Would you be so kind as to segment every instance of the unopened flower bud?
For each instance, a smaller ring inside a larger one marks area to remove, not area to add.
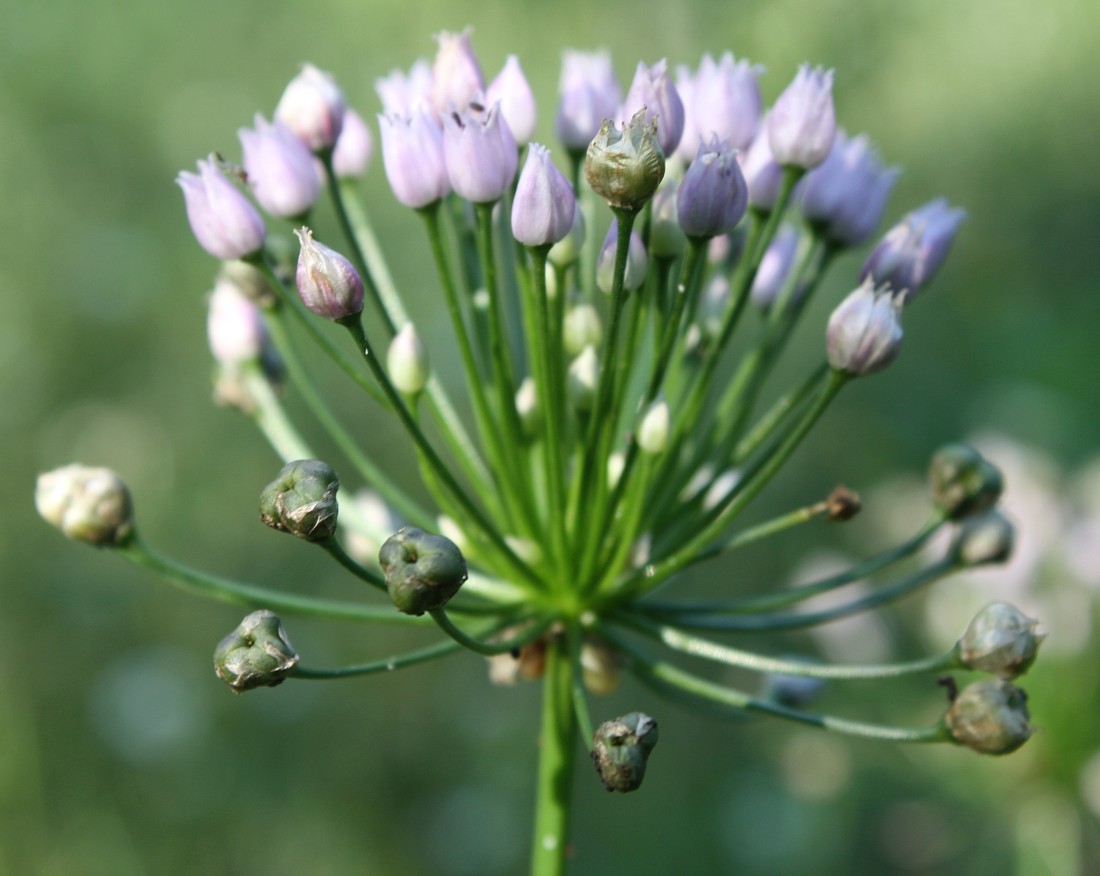
[[[590,53],[568,50],[564,54],[559,90],[560,98],[555,127],[558,138],[571,151],[583,151],[597,134],[604,119],[615,117],[620,101],[620,88],[616,78],[610,56],[605,52]]]
[[[284,124],[311,150],[316,151],[333,147],[340,135],[344,119],[345,105],[343,94],[332,75],[306,63],[300,72],[287,86],[275,110],[275,117]]]
[[[442,115],[451,112],[464,112],[477,93],[484,90],[485,84],[480,64],[472,47],[471,30],[467,28],[460,33],[442,32],[436,35],[438,49],[432,66],[431,87],[431,101],[436,113]]]
[[[218,273],[216,283],[224,282],[234,285],[240,294],[257,305],[266,306],[274,303],[278,299],[278,294],[263,272],[248,263],[237,260],[225,262]]]
[[[736,62],[732,53],[726,51],[716,63],[709,54],[704,55],[694,80],[694,86],[688,114],[688,126],[694,129],[699,143],[714,133],[720,140],[729,140],[736,149],[745,149],[751,143],[759,127],[762,104],[758,78],[764,69],[744,59]],[[694,152],[688,158],[694,158]]]
[[[882,370],[896,358],[903,336],[900,320],[901,301],[884,289],[876,290],[869,282],[865,282],[845,299],[832,313],[827,328],[827,345],[828,361],[834,369],[856,376],[862,376]]]
[[[324,245],[314,241],[312,231],[304,227],[294,231],[301,244],[296,273],[297,288],[304,304],[312,312],[327,319],[337,321],[360,313],[363,309],[364,289],[362,281],[355,269],[345,257]]]
[[[212,154],[209,159],[197,163],[199,174],[182,171],[177,175],[176,182],[183,191],[189,224],[196,239],[205,250],[216,258],[227,260],[241,259],[259,252],[264,244],[265,228],[262,218],[249,200],[223,175],[218,157]]]
[[[861,278],[872,278],[876,284],[887,284],[903,294],[908,302],[921,289],[929,283],[947,256],[960,226],[966,216],[965,210],[950,207],[945,199],[937,199],[909,213],[888,232],[868,257],[861,271]]]
[[[736,157],[737,151],[727,142],[719,141],[716,136],[700,144],[697,156],[685,174],[679,188],[677,200],[679,223],[689,237],[707,239],[731,231],[741,219],[747,208],[747,185]]]
[[[209,299],[207,326],[208,344],[215,359],[223,368],[236,369],[244,364],[259,360],[267,347],[267,333],[258,308],[255,303],[244,296],[235,283],[219,277]]]
[[[800,240],[800,234],[794,226],[784,224],[779,230],[766,251],[757,270],[750,293],[751,302],[765,311],[771,307],[784,287],[794,266]]]
[[[783,177],[783,170],[772,153],[767,127],[767,121],[765,121],[747,150],[739,156],[748,191],[748,204],[755,209],[769,213],[774,207],[781,189]]]
[[[280,121],[268,123],[261,114],[256,114],[253,129],[243,128],[238,131],[243,153],[243,165],[253,194],[266,211],[274,216],[286,218],[303,216],[313,207],[320,193],[321,179],[314,157],[309,148]]]
[[[639,211],[656,191],[665,173],[665,156],[657,140],[656,123],[646,124],[646,112],[639,109],[621,131],[611,121],[605,120],[596,136],[589,145],[585,160],[585,176],[591,188],[614,208]]]
[[[379,553],[379,563],[384,573],[389,594],[398,610],[407,614],[418,615],[443,607],[458,591],[467,578],[467,564],[459,548],[444,536],[431,534],[414,527],[405,527],[386,540]]]
[[[565,316],[563,330],[563,344],[567,353],[574,356],[579,355],[586,346],[599,347],[602,342],[603,326],[598,312],[592,304],[582,303],[571,308]]]
[[[841,484],[836,486],[826,499],[826,512],[830,520],[837,522],[842,522],[850,520],[859,514],[862,508],[861,500],[859,494]]]
[[[594,733],[591,754],[600,778],[608,791],[630,792],[638,789],[643,781],[649,756],[658,740],[657,721],[640,712],[633,712],[600,725]]]
[[[404,205],[416,209],[424,208],[439,201],[452,190],[445,163],[442,128],[420,104],[412,108],[407,116],[387,115],[378,117],[381,136],[383,162],[388,182],[397,200]]]
[[[832,92],[833,72],[803,64],[792,82],[777,99],[768,118],[767,126],[771,150],[778,164],[809,169],[822,163],[829,154],[836,131],[835,115]]]
[[[332,162],[334,173],[339,178],[359,178],[365,174],[373,152],[373,137],[363,117],[350,108],[345,111],[342,129],[333,151]]]
[[[667,445],[670,427],[670,414],[667,402],[662,399],[651,404],[642,417],[637,434],[638,445],[642,452],[653,455],[663,452]]]
[[[950,548],[950,554],[960,565],[971,566],[1004,562],[1011,554],[1015,538],[1013,524],[994,507],[979,515],[971,515],[960,522],[957,532]]]
[[[672,155],[680,141],[685,128],[685,112],[682,100],[668,73],[667,60],[663,59],[651,66],[639,62],[630,88],[625,99],[619,115],[623,118],[644,113],[644,124],[656,126],[656,137],[665,156]]]
[[[597,695],[609,695],[618,688],[621,678],[622,665],[619,652],[600,639],[586,637],[581,648],[580,659],[583,682],[586,690]]]
[[[573,361],[569,367],[567,377],[567,394],[572,404],[576,410],[586,413],[590,411],[594,402],[598,386],[600,366],[595,348],[589,345]]]
[[[614,451],[608,456],[606,468],[607,479],[609,488],[613,489],[616,487],[625,467],[625,454],[621,451]]]
[[[528,439],[534,438],[538,434],[539,412],[536,384],[532,377],[527,376],[521,382],[516,392],[515,399],[516,410],[524,436]]]
[[[1035,659],[1044,636],[1035,632],[1039,621],[1029,618],[1009,603],[997,602],[986,606],[975,616],[957,645],[960,661],[969,669],[993,673],[1005,679],[1011,679],[1023,674],[1029,669]]]
[[[337,527],[338,511],[337,495],[339,480],[331,467],[319,460],[296,460],[284,465],[275,480],[265,488],[260,497],[259,506],[261,519],[264,524],[279,531],[288,532],[310,541],[322,541],[333,536]]]
[[[387,354],[387,366],[391,382],[400,392],[413,397],[420,393],[426,385],[430,376],[430,368],[427,350],[416,331],[412,323],[406,323],[390,343]]]
[[[969,685],[956,697],[946,716],[946,723],[955,741],[980,753],[996,755],[1008,754],[1022,746],[1034,732],[1030,725],[1025,692],[1002,679],[985,679]]]
[[[576,199],[569,183],[551,160],[549,150],[538,144],[532,144],[517,184],[511,212],[511,226],[514,237],[524,246],[537,247],[557,243],[567,237],[573,227],[576,208]]]
[[[215,673],[237,694],[262,686],[272,687],[281,684],[300,661],[288,638],[279,616],[268,610],[258,610],[246,616],[237,628],[219,643],[214,653]]]
[[[964,443],[954,443],[941,448],[932,458],[930,470],[933,503],[951,519],[957,520],[972,514],[978,514],[995,505],[1002,493],[1003,479],[1000,471],[974,448]]]
[[[535,98],[516,55],[510,54],[507,58],[503,68],[485,91],[486,105],[491,105],[500,102],[502,116],[507,123],[517,143],[522,146],[529,143],[535,132],[537,117]]]
[[[644,283],[648,267],[648,257],[645,246],[639,234],[632,229],[623,281],[623,287],[627,292],[638,288]],[[613,291],[618,239],[618,221],[612,223],[597,260],[596,285],[605,293],[609,294]]]
[[[548,262],[552,265],[559,268],[566,268],[572,265],[579,259],[581,250],[585,241],[586,229],[583,211],[575,206],[573,217],[573,222],[567,235],[552,246],[548,254]]]
[[[500,114],[500,104],[494,104],[483,117],[471,110],[461,115],[450,113],[443,117],[443,139],[445,164],[451,185],[457,194],[476,204],[492,203],[500,199],[509,189],[515,177],[518,164],[518,154],[516,142],[507,124]]]
[[[124,545],[132,532],[133,514],[131,498],[127,487],[118,475],[110,469],[71,464],[39,475],[36,486],[35,502],[39,515],[72,539],[102,546]]]
[[[679,181],[669,178],[658,190],[653,199],[650,216],[649,248],[653,255],[660,258],[675,258],[683,254],[687,244],[687,237],[678,220],[677,198],[679,187]]]

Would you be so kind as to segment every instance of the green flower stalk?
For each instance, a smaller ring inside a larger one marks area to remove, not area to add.
[[[795,185],[834,148],[833,73],[805,65],[764,124],[754,66],[740,71],[747,100],[682,100],[662,63],[641,66],[625,105],[607,56],[567,53],[557,120],[568,172],[553,147],[530,143],[520,178],[515,175],[533,127],[533,103],[515,58],[493,88],[500,102],[479,103],[485,85],[469,34],[442,34],[432,82],[388,81],[379,133],[385,174],[397,203],[422,217],[443,308],[405,289],[358,191],[370,141],[333,78],[308,65],[285,93],[274,117],[318,158],[331,202],[310,215],[337,217],[333,228],[299,228],[296,254],[214,161],[181,178],[191,229],[201,247],[224,263],[211,307],[210,338],[223,395],[249,415],[284,466],[260,496],[260,520],[322,549],[332,560],[317,575],[344,573],[357,590],[345,601],[221,578],[163,555],[135,531],[129,490],[111,470],[71,466],[41,476],[35,493],[39,513],[70,538],[105,547],[192,593],[253,610],[215,650],[216,673],[234,690],[393,671],[458,654],[486,656],[494,682],[542,685],[531,873],[561,876],[568,866],[574,779],[629,793],[640,789],[657,737],[657,720],[636,710],[607,721],[596,698],[613,691],[629,699],[640,682],[702,711],[780,719],[864,739],[926,744],[954,742],[983,753],[1007,754],[1033,735],[1023,693],[1008,683],[1032,666],[1042,640],[1034,621],[1003,602],[985,608],[946,655],[897,654],[879,665],[837,665],[811,656],[788,658],[778,635],[884,607],[961,570],[1008,559],[1014,530],[997,506],[1004,483],[994,464],[966,445],[948,445],[931,462],[928,522],[907,539],[834,574],[792,589],[753,581],[753,565],[715,582],[716,597],[679,601],[672,594],[684,580],[707,579],[711,560],[751,547],[792,553],[796,530],[883,513],[847,487],[800,496],[786,509],[760,503],[854,378],[883,371],[898,355],[907,303],[892,269],[839,278],[848,296],[812,308],[839,251],[870,235],[890,193],[877,159],[861,173],[819,172],[810,224],[792,216]],[[892,716],[889,679],[964,670],[993,676],[970,684],[931,725],[880,723],[815,711],[822,683],[880,682],[875,709]],[[437,636],[403,652],[353,657],[334,667],[301,666],[276,612],[308,621],[416,626]],[[932,253],[921,257],[917,230],[906,238],[922,286],[939,270],[959,224],[939,201]],[[784,357],[802,321],[832,311],[798,338],[816,346],[817,364],[784,386]],[[313,370],[328,367],[366,396],[364,411],[332,405]],[[360,429],[397,431],[401,465],[372,458]],[[455,355],[433,340],[431,368],[424,337],[438,309],[446,309]],[[823,217],[830,204],[850,205],[859,233],[841,235]],[[339,505],[337,474],[311,447],[328,451],[360,500]],[[675,171],[662,189],[666,155],[686,131]],[[925,547],[946,529],[954,530],[946,550],[931,559]],[[730,665],[754,677],[742,691],[721,674]],[[833,605],[806,611],[805,601],[836,591]],[[341,129],[359,144],[337,162]],[[278,156],[249,155],[250,167],[276,166]],[[598,779],[577,765],[588,750]],[[733,154],[751,141],[748,161]]]

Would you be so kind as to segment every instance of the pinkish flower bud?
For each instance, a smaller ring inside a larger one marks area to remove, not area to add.
[[[315,314],[334,321],[360,313],[363,307],[364,289],[361,279],[349,261],[337,252],[313,240],[313,234],[309,228],[304,227],[294,231],[301,245],[297,266],[296,280],[300,296],[306,307]]]
[[[758,77],[764,69],[757,65],[752,65],[747,60],[735,61],[732,53],[726,51],[716,64],[709,54],[704,55],[693,83],[692,98],[688,114],[687,125],[702,142],[714,135],[720,140],[728,141],[736,149],[747,149],[752,142],[760,125],[762,106]]]
[[[620,131],[612,122],[606,120],[588,147],[584,167],[586,180],[593,190],[613,208],[639,210],[655,193],[665,173],[665,156],[656,138],[656,129],[653,123],[646,123],[646,113],[640,109]]]
[[[644,283],[648,267],[648,256],[642,239],[636,231],[632,231],[623,283],[623,287],[627,292],[638,288]],[[605,293],[609,294],[613,291],[614,274],[618,237],[618,223],[613,221],[598,257],[596,279],[597,286]]]
[[[439,201],[451,191],[444,158],[443,131],[422,106],[416,106],[407,117],[391,116],[379,116],[383,161],[388,181],[395,196],[405,206],[419,209]]]
[[[534,95],[516,56],[509,55],[501,71],[489,86],[485,94],[485,104],[490,106],[499,102],[501,106],[501,113],[508,125],[518,145],[527,145],[535,133],[537,113]]]
[[[248,199],[229,181],[219,168],[219,162],[214,154],[207,161],[198,161],[199,175],[184,171],[178,174],[176,181],[183,191],[188,218],[193,234],[202,247],[214,257],[227,260],[240,259],[258,252],[264,244],[265,226],[259,214]]]
[[[866,282],[845,299],[833,312],[828,322],[827,335],[828,361],[834,369],[856,376],[863,376],[883,369],[896,357],[903,335],[900,320],[901,300],[884,288],[876,289],[870,282]]]
[[[820,226],[829,240],[835,244],[855,246],[864,241],[877,227],[899,172],[897,168],[885,168],[866,134],[849,139],[844,130],[839,130],[827,159],[804,178],[801,191],[801,207],[803,214],[810,223]]]
[[[742,172],[746,179],[749,205],[758,210],[769,212],[773,209],[780,193],[783,179],[782,169],[772,154],[766,119],[746,153],[739,154]]]
[[[485,84],[480,65],[473,50],[470,38],[471,30],[467,28],[460,33],[442,32],[436,35],[438,49],[432,68],[431,104],[436,113],[441,116],[454,112],[463,113],[477,94],[485,89]]]
[[[811,169],[824,161],[830,151],[836,130],[835,115],[832,94],[833,72],[803,64],[792,82],[776,101],[768,120],[768,131],[772,153],[779,164]]]
[[[418,59],[412,66],[407,74],[395,68],[387,76],[375,79],[375,90],[382,102],[384,115],[406,117],[418,106],[431,107],[432,69],[426,60]]]
[[[321,180],[312,152],[280,120],[270,124],[258,113],[254,119],[255,129],[242,128],[238,132],[243,152],[243,165],[251,188],[258,202],[271,215],[283,218],[299,217],[307,213],[315,203],[320,193]]]
[[[950,207],[946,199],[937,199],[911,212],[889,231],[868,257],[861,272],[861,278],[871,278],[876,284],[889,284],[893,289],[903,292],[905,300],[909,301],[921,289],[928,284],[947,256],[959,228],[966,215],[964,210]]]
[[[331,75],[309,64],[304,64],[300,73],[287,85],[275,111],[275,118],[287,126],[294,135],[313,151],[332,148],[340,135],[345,111],[345,104],[342,92]]]
[[[547,148],[538,144],[532,144],[518,182],[512,208],[511,221],[513,234],[520,243],[532,247],[554,244],[566,237],[572,228],[576,209],[576,200],[570,184],[552,162]]]
[[[236,283],[224,278],[219,278],[210,297],[207,324],[208,340],[211,352],[218,363],[227,368],[236,368],[245,363],[259,360],[263,355],[267,339],[267,333],[256,304],[243,295]]]
[[[645,111],[644,124],[649,125],[656,119],[656,137],[666,156],[674,153],[684,131],[685,117],[684,105],[668,74],[667,61],[663,59],[650,67],[639,61],[634,79],[621,108],[620,117],[624,119],[632,118],[640,111]]]
[[[599,131],[603,120],[614,118],[620,103],[621,92],[608,53],[604,51],[590,53],[568,50],[564,54],[559,90],[560,97],[555,126],[556,134],[568,150],[584,150]]]
[[[499,200],[509,188],[516,174],[518,155],[516,143],[508,126],[501,116],[499,104],[494,104],[482,121],[469,112],[462,115],[451,114],[444,117],[443,143],[445,164],[451,185],[456,193],[474,203],[491,203]]]
[[[373,137],[363,118],[356,112],[350,108],[345,111],[343,127],[333,151],[332,162],[335,175],[340,178],[359,178],[365,173],[373,152]]]
[[[786,283],[796,257],[800,236],[797,230],[791,225],[782,225],[762,258],[753,283],[750,294],[752,302],[763,310],[770,308]]]
[[[736,152],[728,142],[720,142],[713,134],[710,142],[700,146],[699,151],[680,184],[677,199],[679,224],[690,238],[711,238],[732,230],[744,215],[747,205],[747,186],[736,158]]]

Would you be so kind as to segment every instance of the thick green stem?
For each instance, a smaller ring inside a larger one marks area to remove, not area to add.
[[[572,664],[566,643],[558,636],[549,642],[546,653],[538,778],[538,791],[531,868],[531,876],[563,876],[566,869],[570,807],[577,745],[573,693]]]

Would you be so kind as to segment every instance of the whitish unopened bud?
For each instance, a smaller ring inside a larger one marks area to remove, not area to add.
[[[567,394],[575,409],[581,412],[586,412],[590,411],[595,400],[599,379],[599,361],[594,347],[586,346],[579,356],[575,358],[569,367],[567,377]]]
[[[993,673],[1005,679],[1011,679],[1023,674],[1029,669],[1035,659],[1044,636],[1036,633],[1037,621],[1026,616],[1009,603],[997,602],[986,606],[975,616],[957,645],[960,660],[969,669]]]
[[[181,171],[175,180],[183,192],[189,224],[196,239],[207,252],[217,258],[225,260],[238,259],[253,255],[264,246],[265,226],[258,212],[252,204],[230,181],[222,171],[222,163],[214,154],[208,160],[197,162],[199,174]]]
[[[438,50],[432,65],[431,88],[431,103],[437,114],[443,114],[452,111],[463,112],[478,92],[484,90],[485,84],[481,68],[471,42],[471,29],[467,28],[460,33],[442,32],[436,35]]]
[[[663,452],[667,445],[670,427],[670,414],[667,402],[662,399],[651,404],[644,414],[637,432],[637,440],[639,448],[645,453],[653,455]]]
[[[640,712],[633,712],[602,724],[596,730],[593,737],[591,755],[603,784],[608,791],[630,792],[638,789],[643,781],[649,756],[658,740],[657,721]]]
[[[72,539],[102,546],[113,546],[125,543],[131,534],[133,522],[133,510],[128,488],[118,475],[110,469],[73,464],[39,475],[37,480],[35,502],[39,515]]]
[[[984,513],[967,517],[961,522],[950,549],[950,554],[960,565],[973,566],[1004,562],[1011,554],[1015,538],[1014,525],[996,509],[990,509]]]
[[[996,504],[1002,494],[1003,480],[1000,470],[983,457],[975,448],[963,443],[954,443],[941,448],[932,458],[930,470],[933,503],[951,519],[957,520],[970,515],[981,513]]]
[[[523,145],[529,143],[534,134],[537,121],[537,113],[534,95],[516,55],[508,56],[502,69],[486,90],[486,104],[490,106],[499,101],[501,108],[501,112],[513,134],[517,143]]]
[[[511,224],[513,234],[520,243],[530,247],[556,244],[568,236],[573,226],[576,209],[576,200],[570,184],[552,162],[548,148],[533,143],[529,150],[527,160],[518,180],[512,207]]]
[[[372,134],[364,119],[354,110],[346,109],[342,129],[333,151],[332,162],[334,173],[339,178],[359,178],[366,172],[374,147]]]
[[[262,522],[276,530],[290,533],[310,541],[323,541],[335,533],[338,517],[337,495],[339,480],[331,467],[319,460],[298,460],[287,463],[280,471],[276,479],[265,488],[260,497],[259,505]]]
[[[520,384],[515,396],[516,411],[525,437],[531,439],[537,434],[539,422],[539,411],[537,395],[537,387],[532,377],[526,376]]]
[[[214,653],[215,673],[237,694],[265,685],[271,687],[281,684],[298,663],[299,659],[289,640],[279,617],[269,610],[258,610],[245,617],[237,628],[219,643]]]
[[[275,117],[289,128],[306,146],[315,151],[332,148],[340,135],[344,121],[345,105],[343,94],[332,75],[306,63],[300,72],[287,86],[275,110]]]
[[[882,370],[896,358],[903,336],[900,318],[902,301],[885,290],[876,290],[871,283],[865,282],[845,299],[831,314],[827,329],[827,347],[828,361],[834,369],[856,376],[862,376]]]
[[[379,563],[384,573],[389,594],[398,610],[407,614],[418,615],[443,607],[458,591],[467,578],[467,564],[459,548],[444,536],[431,534],[414,527],[405,527],[389,538],[383,545],[379,554]]]
[[[586,346],[590,346],[598,348],[602,342],[603,334],[602,322],[598,312],[594,306],[588,303],[581,303],[569,309],[564,319],[563,334],[563,344],[567,353],[574,356],[580,354]]]
[[[1008,754],[1022,746],[1034,732],[1030,725],[1025,692],[1002,679],[986,679],[968,685],[955,699],[946,716],[946,723],[955,741],[980,753],[996,755]]]
[[[312,232],[307,226],[294,231],[301,244],[296,273],[296,283],[302,301],[310,311],[327,319],[337,321],[360,313],[363,309],[364,289],[362,281],[355,269],[345,257],[321,243],[314,241]]]
[[[625,454],[621,451],[614,451],[608,456],[606,469],[608,484],[609,488],[614,489],[617,485],[625,467]]]
[[[411,323],[406,323],[390,343],[387,354],[387,365],[390,379],[394,386],[401,392],[407,395],[414,396],[420,393],[426,385],[430,376],[430,368],[427,350]]]
[[[665,156],[656,138],[656,123],[646,123],[646,110],[638,110],[621,131],[611,121],[605,120],[596,136],[589,145],[585,161],[585,176],[591,188],[614,208],[640,210],[656,191],[665,173]]]
[[[779,164],[811,169],[822,163],[829,154],[836,132],[835,113],[832,94],[833,72],[803,64],[792,82],[776,101],[767,120],[770,149]]]

